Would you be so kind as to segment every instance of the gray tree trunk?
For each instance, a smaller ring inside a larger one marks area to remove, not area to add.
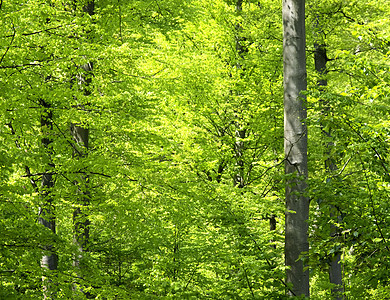
[[[307,162],[307,129],[305,123],[306,116],[305,97],[303,93],[306,89],[305,26],[305,0],[283,0],[282,14],[283,18],[283,30],[284,34],[283,41],[284,85],[284,137],[285,159],[286,189],[285,248],[285,261],[287,268],[287,283],[292,284],[292,289],[287,293],[291,296],[309,296],[309,269],[304,270],[305,265],[300,257],[309,251],[308,238],[309,199],[305,194],[307,186],[306,180],[308,175]]]
[[[87,211],[90,203],[89,182],[89,177],[86,170],[86,172],[80,171],[79,179],[74,182],[77,186],[77,193],[73,215],[74,242],[77,247],[76,253],[74,255],[73,265],[77,270],[78,277],[82,277],[84,267],[83,262],[84,253],[88,251],[88,247],[90,236],[90,222]],[[70,128],[72,136],[75,142],[74,153],[75,158],[82,158],[87,155],[89,139],[89,129],[76,124],[71,124]],[[90,293],[85,291],[82,284],[74,282],[73,288],[76,293],[79,292],[83,294],[89,299]]]
[[[48,167],[42,176],[40,194],[41,200],[41,204],[39,208],[39,212],[38,223],[51,230],[54,235],[56,233],[55,214],[55,210],[51,193],[54,183],[52,173],[52,169],[54,166],[51,161],[52,152],[51,147],[52,140],[51,136],[53,129],[52,114],[50,105],[41,98],[40,102],[44,109],[44,110],[41,116],[41,126],[44,137],[42,138],[41,142],[47,155],[48,163]],[[56,270],[58,265],[58,257],[53,244],[46,244],[42,246],[46,252],[41,259],[41,267],[49,270],[47,276],[43,277],[43,289],[44,299],[55,299],[56,295],[56,284],[53,279],[55,279],[55,275],[52,271]]]
[[[82,252],[86,251],[89,238],[89,228],[90,222],[87,215],[86,210],[89,205],[90,197],[88,189],[89,179],[88,174],[80,173],[79,180],[75,183],[78,185],[78,189],[79,197],[77,197],[76,206],[73,213],[74,234],[74,238],[77,245],[79,253],[76,255],[74,263],[75,266],[80,267],[80,260],[82,257]],[[87,154],[89,138],[89,129],[73,124],[71,124],[71,130],[72,136],[76,143],[77,151],[77,156],[82,157],[86,156]]]

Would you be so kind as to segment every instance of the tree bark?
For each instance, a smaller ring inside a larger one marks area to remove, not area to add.
[[[42,99],[41,98],[40,103],[44,109],[41,118],[41,128],[44,136],[41,141],[43,147],[48,157],[48,167],[42,176],[40,194],[41,200],[41,204],[39,208],[39,212],[38,223],[51,230],[54,235],[56,233],[55,214],[55,209],[53,203],[53,199],[51,194],[54,183],[51,170],[54,166],[51,161],[52,152],[51,147],[52,140],[51,136],[53,129],[52,112],[49,104]],[[58,257],[53,244],[49,243],[42,246],[47,253],[42,256],[41,261],[41,267],[50,271],[42,278],[43,286],[44,299],[54,299],[56,296],[56,284],[52,282],[55,275],[52,271],[56,270],[58,266]]]
[[[80,261],[79,261],[82,256],[82,252],[86,251],[89,238],[89,229],[90,221],[88,220],[88,216],[85,210],[89,205],[90,199],[88,188],[89,178],[87,174],[80,174],[80,180],[75,183],[79,185],[78,192],[80,196],[78,197],[76,205],[77,206],[74,210],[73,215],[74,233],[74,237],[75,241],[78,246],[79,253],[76,257],[74,263],[75,266],[80,267]],[[71,124],[71,131],[73,138],[76,142],[78,151],[77,154],[79,157],[83,157],[87,155],[88,146],[89,138],[89,129],[73,124]]]
[[[282,12],[283,16],[283,30],[284,34],[283,41],[284,87],[284,137],[285,159],[286,191],[285,248],[285,261],[287,268],[287,283],[292,284],[292,289],[287,293],[291,296],[309,296],[309,271],[300,257],[309,251],[308,240],[308,228],[309,200],[305,193],[307,186],[306,180],[308,175],[307,162],[307,130],[305,120],[307,115],[305,106],[306,101],[304,93],[306,89],[305,26],[305,0],[283,0]]]

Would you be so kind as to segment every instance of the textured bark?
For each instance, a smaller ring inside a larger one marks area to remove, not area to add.
[[[42,176],[40,194],[41,200],[41,204],[39,208],[39,212],[38,223],[51,230],[54,235],[56,233],[55,212],[51,193],[54,183],[51,170],[54,166],[51,162],[51,157],[52,153],[51,146],[52,140],[50,136],[53,130],[52,113],[49,104],[42,99],[41,98],[40,103],[43,106],[44,110],[41,116],[41,124],[42,132],[44,136],[41,141],[43,147],[47,156],[48,164],[46,171]],[[44,299],[54,299],[56,296],[56,286],[53,280],[55,275],[52,271],[56,270],[58,266],[58,257],[53,244],[49,243],[49,244],[42,245],[46,252],[41,259],[41,267],[50,270],[43,279],[43,285]]]
[[[340,263],[341,261],[341,252],[337,253],[333,256],[329,265],[329,277],[330,283],[334,284],[335,285],[332,289],[332,298],[336,300],[340,300],[344,299],[343,293],[344,293],[343,279],[342,274],[342,267]],[[331,234],[337,232],[335,231],[337,230],[333,229]]]
[[[334,284],[334,288],[332,288],[332,298],[336,300],[342,300],[344,290],[342,277],[341,254],[339,251],[332,255],[329,265],[329,277],[330,283]],[[316,72],[320,75],[320,79],[318,80],[317,85],[320,91],[324,89],[327,85],[327,80],[325,76],[327,73],[327,63],[328,61],[326,45],[318,41],[314,44],[315,52],[314,51],[315,68]],[[334,160],[330,156],[325,162],[325,167],[328,173],[331,174],[338,169]],[[320,100],[322,105],[323,114],[328,114],[330,109],[329,104],[324,100]],[[337,222],[341,222],[341,217],[337,216],[338,213],[336,207],[331,207],[331,213],[330,218],[337,217]],[[338,228],[332,223],[330,233],[332,237],[338,236]],[[322,132],[327,137],[331,137],[330,128],[327,132],[323,127]],[[325,147],[329,148],[333,146],[333,142],[329,142]],[[328,149],[326,154],[329,155],[330,151]],[[315,29],[319,29],[318,23]]]
[[[285,159],[286,191],[285,249],[285,261],[287,268],[287,283],[292,284],[292,289],[287,293],[291,296],[309,295],[309,271],[304,269],[304,261],[300,259],[301,255],[308,252],[308,228],[309,200],[305,193],[307,186],[307,131],[305,123],[306,116],[305,97],[302,92],[306,90],[305,27],[305,0],[283,0],[283,29],[284,33],[283,44],[284,84],[284,137]]]

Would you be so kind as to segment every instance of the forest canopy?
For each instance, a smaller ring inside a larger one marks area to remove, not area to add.
[[[389,277],[390,259],[390,62],[390,1],[298,0],[214,0],[47,0],[37,1],[0,0],[0,299],[280,299],[309,297],[292,278],[295,271],[286,258],[296,245],[287,220],[301,218],[307,250],[297,250],[294,260],[307,280],[311,299],[390,299]],[[286,50],[292,40],[286,40],[288,23],[286,9],[294,8],[300,4],[302,21],[300,61],[303,73],[296,78],[301,85],[293,106],[287,102],[288,70],[297,70],[290,52]],[[288,205],[295,201],[307,201],[307,217]],[[299,131],[296,143],[286,134],[286,122]],[[305,149],[293,156],[298,144],[307,140]],[[307,164],[301,170],[301,160]]]

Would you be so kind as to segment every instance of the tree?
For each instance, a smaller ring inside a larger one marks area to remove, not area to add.
[[[54,164],[53,166],[52,158],[53,152],[51,147],[53,131],[53,119],[51,108],[47,101],[41,99],[40,103],[43,109],[41,117],[41,127],[43,137],[41,141],[44,149],[44,154],[47,165],[42,173],[41,186],[40,188],[37,187],[34,181],[32,181],[33,187],[40,193],[42,202],[39,209],[39,214],[38,223],[49,229],[53,235],[56,233],[56,221],[54,200],[52,194],[54,186],[53,173],[52,175]],[[57,250],[53,242],[44,242],[43,248],[46,253],[41,257],[41,266],[49,271],[43,276],[43,289],[44,299],[55,299],[57,292],[57,284],[55,281],[55,274],[53,271],[57,270],[58,264],[58,257]],[[31,175],[28,166],[26,166],[27,175]]]
[[[87,166],[82,169],[84,170],[80,170],[79,179],[75,181],[80,196],[76,198],[74,205],[75,207],[73,213],[74,238],[77,248],[73,264],[78,270],[75,272],[81,272],[78,277],[82,277],[84,275],[82,271],[85,262],[81,262],[84,258],[85,252],[87,252],[90,241],[90,222],[87,211],[91,203],[89,187],[89,176]],[[79,159],[87,156],[89,147],[89,131],[88,124],[77,124],[71,123],[70,130],[74,143],[74,156]],[[80,87],[84,96],[88,97],[91,93],[89,89],[91,84],[93,72],[93,62],[88,62],[79,68],[80,71],[76,77],[75,81],[75,85]],[[81,9],[92,18],[94,12],[94,1],[87,1]],[[88,298],[89,294],[80,284],[81,287],[76,286],[80,283],[75,283],[75,290],[80,289]]]
[[[287,283],[292,283],[292,290],[288,294],[298,296],[302,295],[309,296],[309,272],[304,263],[302,256],[307,254],[309,249],[308,240],[308,230],[309,200],[307,194],[307,185],[306,181],[308,172],[307,165],[307,145],[306,108],[304,91],[306,90],[305,27],[305,0],[284,0],[283,5],[283,29],[284,33],[283,44],[284,80],[284,134],[285,156],[286,191],[285,252],[286,265],[289,269],[287,271]]]
[[[325,74],[312,74],[310,108],[312,113],[310,117],[311,131],[310,160],[312,175],[311,190],[313,209],[311,213],[311,261],[313,292],[320,299],[327,297],[343,297],[335,290],[340,290],[340,273],[342,268],[344,278],[344,296],[359,295],[364,298],[371,298],[381,293],[381,279],[369,280],[361,273],[365,268],[361,263],[359,275],[356,271],[356,261],[362,261],[371,264],[375,254],[368,259],[363,253],[374,253],[372,246],[377,249],[371,239],[380,232],[373,219],[380,218],[377,210],[386,211],[388,206],[370,191],[372,187],[367,183],[380,178],[374,179],[368,165],[362,166],[361,157],[368,161],[371,154],[363,139],[356,140],[358,130],[362,134],[362,128],[360,124],[364,124],[366,134],[370,131],[372,135],[377,135],[369,128],[380,126],[381,121],[375,113],[377,103],[383,103],[380,96],[369,99],[373,90],[385,90],[377,86],[383,81],[369,70],[374,67],[376,75],[382,73],[383,63],[377,37],[383,34],[381,11],[389,4],[384,2],[380,8],[367,2],[344,3],[340,2],[330,3],[316,1],[310,3],[308,23],[320,24],[319,30],[314,30],[314,35],[309,37],[312,45],[316,43],[326,47],[325,49],[312,48],[317,56],[322,49],[322,60],[327,56]],[[343,253],[341,265],[335,264],[339,280],[330,285],[328,271],[332,270],[329,265],[336,263],[339,253]],[[325,287],[320,292],[318,280],[321,276],[327,291],[325,297]],[[321,158],[316,150],[325,145],[329,145],[323,153]],[[328,84],[318,89],[319,80]],[[365,228],[364,236],[357,233],[362,230],[356,228]],[[315,66],[308,62],[312,70],[318,73]],[[372,287],[373,281],[377,282],[378,286]],[[370,36],[370,42],[364,40]],[[356,250],[362,246],[365,250]],[[356,190],[361,191],[357,197]],[[369,36],[363,33],[369,31]],[[322,141],[316,138],[322,136]]]
[[[315,70],[318,74],[319,78],[317,82],[319,93],[324,92],[328,83],[326,76],[328,72],[327,67],[327,63],[329,59],[327,55],[327,49],[321,29],[320,19],[318,15],[314,28],[317,37],[314,43],[314,62]],[[332,289],[333,299],[340,300],[344,297],[342,295],[344,290],[343,286],[341,258],[341,250],[338,250],[332,255],[329,264],[329,282],[335,286]],[[331,128],[327,128],[323,127],[322,132],[326,141],[323,146],[326,148],[325,155],[327,158],[325,161],[325,169],[329,172],[329,177],[325,180],[330,181],[333,173],[337,171],[336,159],[332,157],[330,148],[334,147],[334,143],[332,140]],[[330,219],[336,218],[335,224],[332,224],[330,233],[331,237],[336,238],[340,235],[339,224],[341,221],[341,216],[336,207],[331,207]],[[324,115],[329,114],[330,107],[328,101],[324,99],[320,100]]]

